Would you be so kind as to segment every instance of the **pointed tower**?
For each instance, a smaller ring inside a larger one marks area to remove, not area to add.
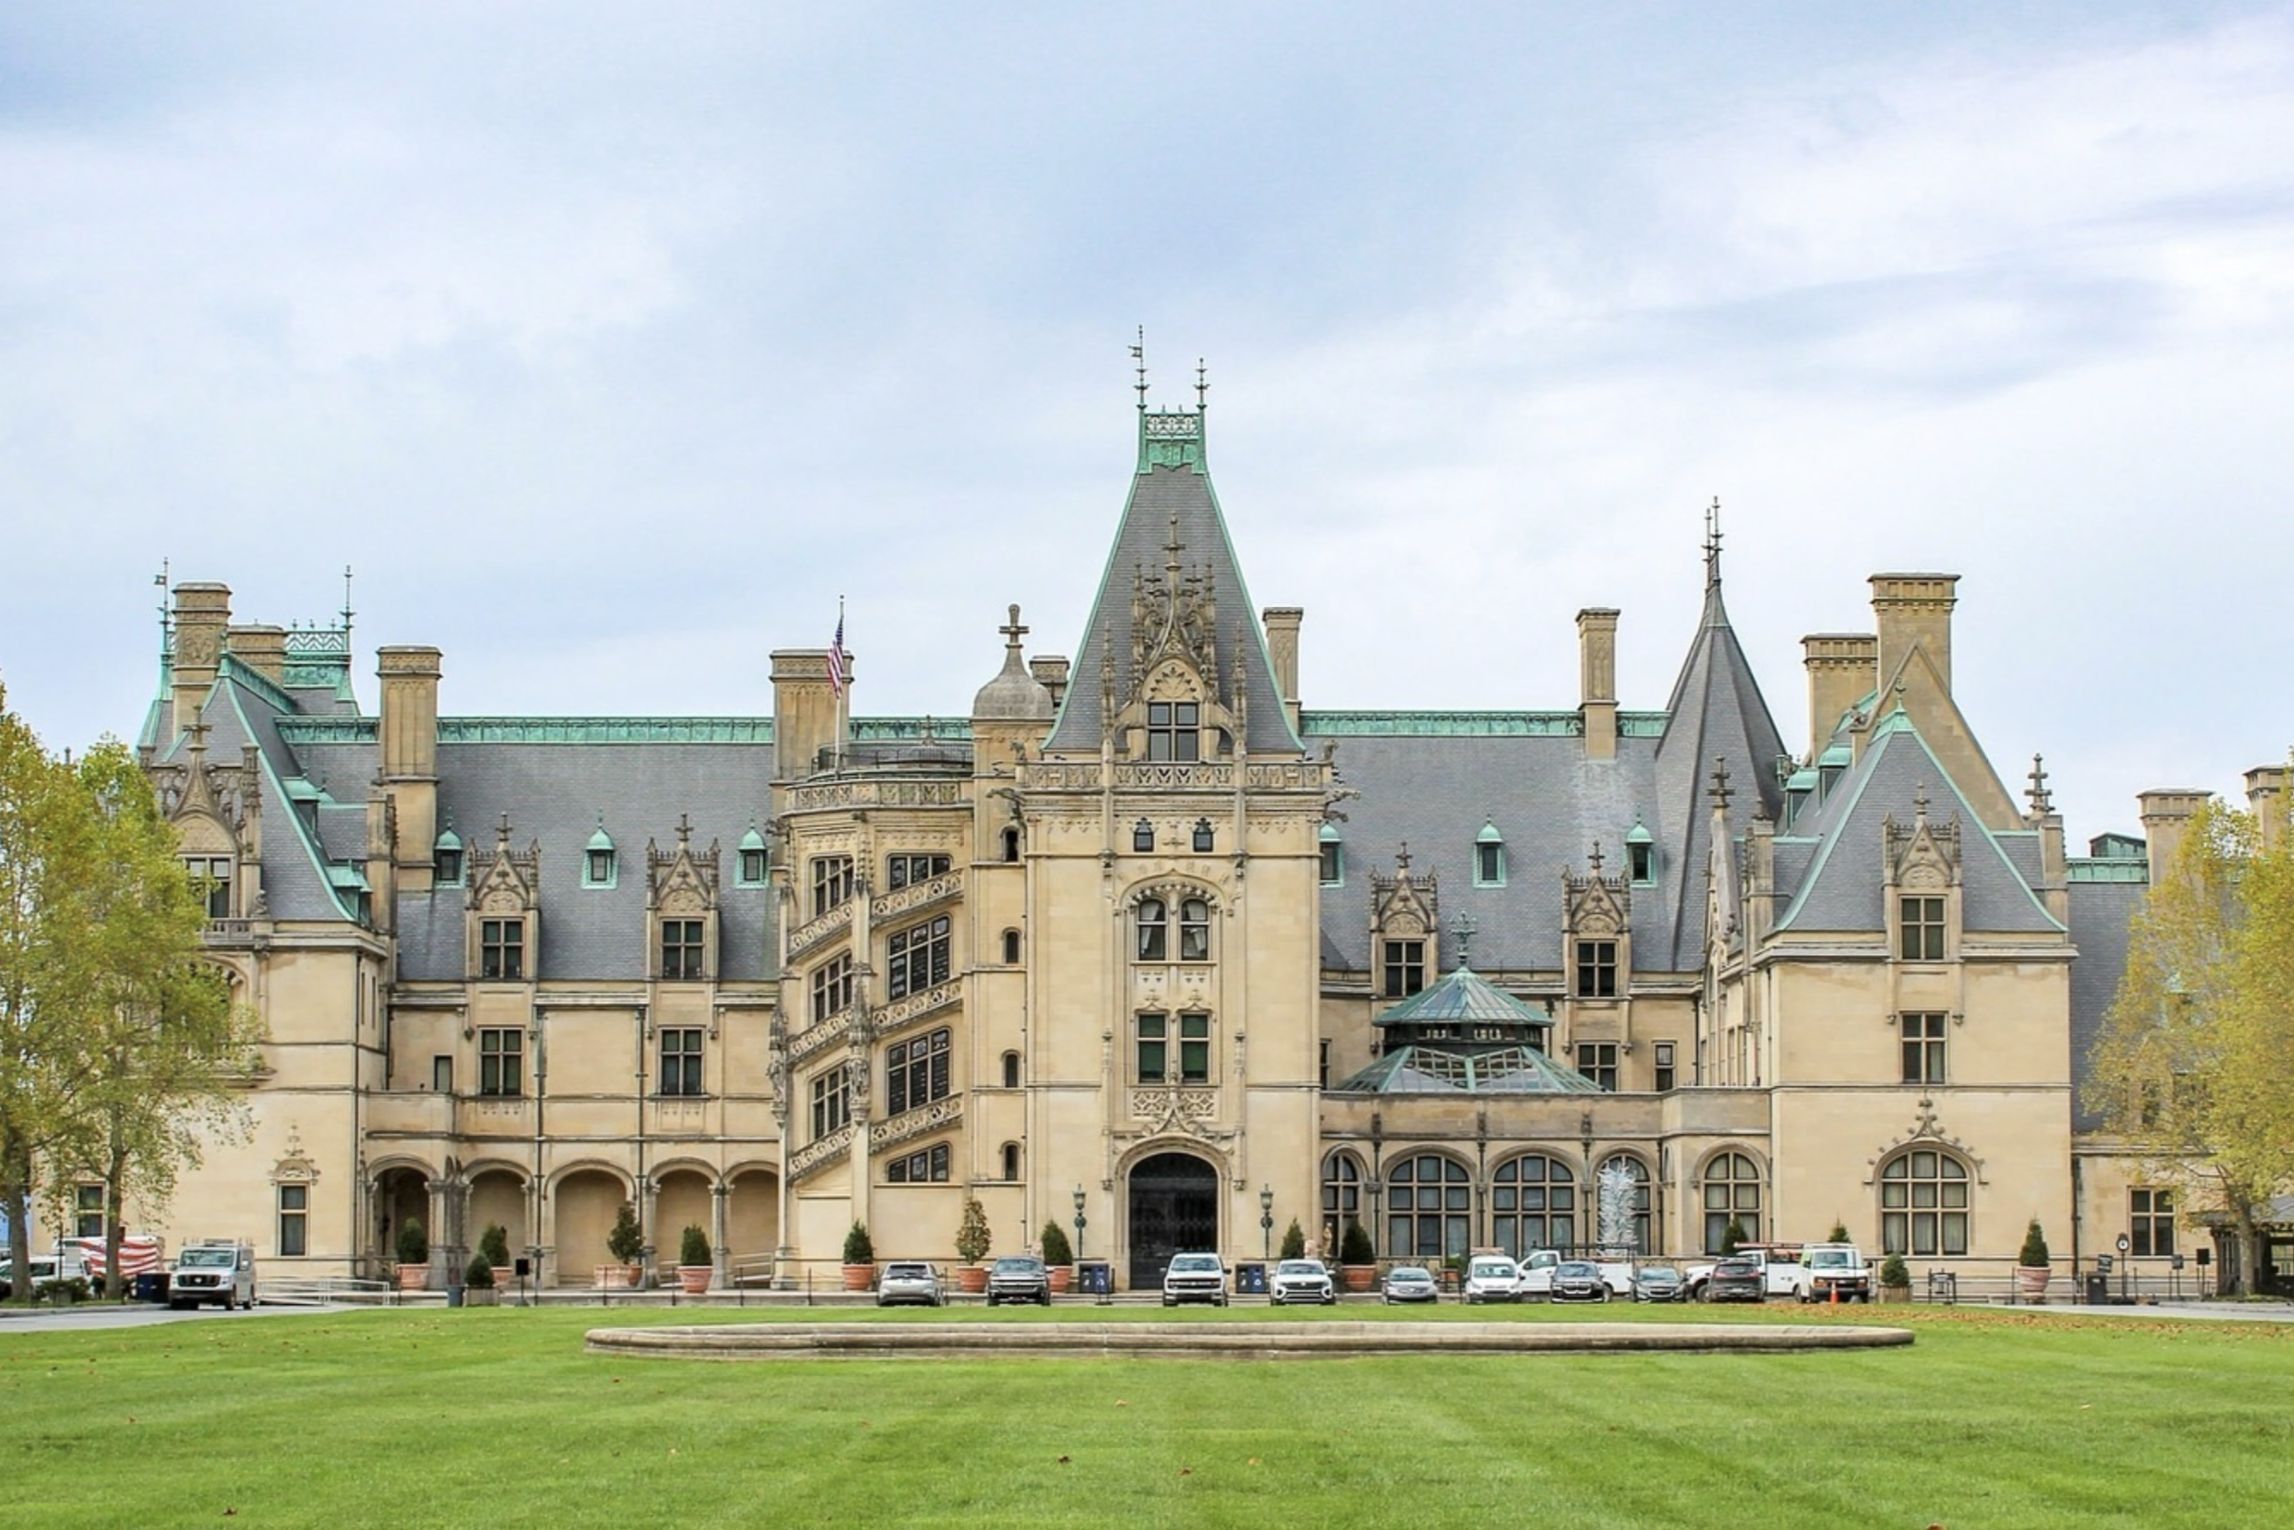
[[[1666,729],[1657,750],[1655,771],[1661,831],[1673,848],[1665,859],[1681,872],[1664,892],[1674,909],[1669,970],[1690,970],[1702,964],[1706,896],[1701,874],[1709,862],[1717,826],[1740,828],[1754,816],[1776,819],[1783,797],[1776,765],[1787,751],[1727,616],[1722,596],[1717,499],[1707,517],[1705,598],[1699,627],[1668,703]],[[1700,784],[1721,760],[1742,794],[1726,816],[1700,811]]]

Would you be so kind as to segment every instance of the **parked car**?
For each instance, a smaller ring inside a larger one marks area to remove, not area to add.
[[[1519,1266],[1510,1258],[1497,1255],[1484,1255],[1473,1258],[1469,1263],[1463,1288],[1464,1299],[1469,1305],[1487,1302],[1514,1302],[1518,1299],[1516,1288],[1521,1274]]]
[[[1520,1260],[1521,1275],[1515,1286],[1516,1296],[1523,1298],[1547,1298],[1551,1296],[1554,1273],[1567,1257],[1556,1250],[1534,1250]],[[1593,1261],[1613,1296],[1631,1296],[1634,1286],[1634,1266],[1628,1259],[1597,1259]]]
[[[1165,1307],[1175,1306],[1182,1302],[1207,1302],[1220,1307],[1228,1306],[1228,1276],[1221,1257],[1214,1253],[1180,1253],[1173,1255],[1166,1269],[1162,1292],[1162,1302]]]
[[[1553,1271],[1551,1283],[1551,1299],[1556,1302],[1573,1301],[1608,1302],[1612,1292],[1599,1267],[1591,1261],[1572,1260],[1560,1262]]]
[[[1275,1269],[1269,1292],[1270,1306],[1310,1302],[1322,1305],[1334,1305],[1337,1299],[1335,1285],[1328,1269],[1317,1259],[1282,1260]]]
[[[1767,1294],[1764,1265],[1754,1258],[1726,1258],[1714,1266],[1699,1287],[1699,1300],[1710,1302],[1733,1301],[1763,1302]]]
[[[918,1304],[934,1307],[943,1306],[944,1298],[939,1272],[929,1263],[894,1261],[885,1265],[878,1284],[876,1305],[883,1307],[904,1304]]]
[[[1796,1244],[1746,1245],[1727,1257],[1751,1262],[1761,1274],[1763,1296],[1800,1296],[1807,1288],[1811,1272],[1800,1262],[1801,1248]],[[1693,1265],[1683,1272],[1693,1300],[1702,1298],[1703,1288],[1717,1266],[1711,1265]]]
[[[1861,1252],[1853,1244],[1839,1243],[1808,1244],[1802,1250],[1800,1263],[1807,1275],[1798,1293],[1803,1302],[1830,1301],[1837,1292],[1838,1299],[1868,1302],[1872,1299],[1873,1272]]]
[[[1678,1270],[1663,1266],[1650,1266],[1642,1269],[1635,1280],[1634,1299],[1638,1302],[1678,1302],[1686,1299],[1686,1286]]]
[[[1427,1302],[1438,1301],[1438,1286],[1432,1273],[1421,1266],[1397,1266],[1388,1271],[1381,1286],[1381,1299],[1385,1304]]]
[[[51,1256],[35,1255],[30,1260],[31,1288],[36,1294],[55,1280],[69,1278],[69,1272],[60,1273],[59,1261]],[[0,1299],[6,1299],[14,1293],[14,1272],[12,1263],[0,1263]]]
[[[208,1240],[183,1249],[169,1278],[167,1297],[170,1308],[202,1305],[213,1302],[227,1309],[235,1305],[252,1309],[256,1294],[254,1255],[250,1244]]]
[[[1048,1269],[1040,1258],[1033,1256],[1008,1256],[996,1260],[990,1271],[987,1286],[987,1304],[992,1307],[1008,1301],[1028,1301],[1043,1306],[1050,1305],[1051,1294]]]

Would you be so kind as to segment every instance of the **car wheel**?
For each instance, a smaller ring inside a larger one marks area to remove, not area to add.
[[[1171,1308],[1176,1306],[1176,1299],[1166,1294],[1162,1299],[1162,1305],[1166,1308]]]
[[[1223,1294],[1216,1299],[1215,1305],[1221,1308],[1225,1308],[1229,1305],[1228,1298]]]
[[[1052,1304],[1050,1294],[1048,1289],[1039,1294],[1037,1301],[1039,1306],[1046,1307]]]

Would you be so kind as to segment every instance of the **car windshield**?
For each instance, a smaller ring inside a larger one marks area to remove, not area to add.
[[[234,1251],[227,1249],[192,1249],[184,1252],[179,1261],[179,1268],[231,1268],[235,1262]]]
[[[1432,1277],[1428,1271],[1419,1267],[1398,1267],[1389,1274],[1389,1280],[1398,1283],[1413,1283],[1418,1282],[1431,1283]]]
[[[1042,1268],[1040,1261],[1029,1257],[1007,1257],[997,1261],[994,1267],[995,1274],[1032,1274]]]
[[[1650,1269],[1642,1272],[1641,1277],[1644,1282],[1661,1284],[1678,1282],[1678,1273],[1669,1269]]]
[[[1306,1260],[1287,1260],[1278,1265],[1278,1274],[1291,1275],[1320,1276],[1326,1273],[1319,1262]]]
[[[1853,1256],[1849,1250],[1819,1250],[1807,1255],[1806,1263],[1813,1268],[1850,1267],[1853,1261]]]
[[[1172,1257],[1169,1269],[1175,1273],[1195,1273],[1216,1272],[1221,1268],[1218,1256],[1210,1254],[1183,1254]]]
[[[1556,1275],[1580,1278],[1592,1276],[1597,1272],[1592,1264],[1578,1261],[1560,1263],[1556,1271]]]
[[[908,1263],[896,1263],[886,1266],[886,1278],[921,1279],[930,1277],[929,1265]]]
[[[1758,1267],[1754,1262],[1747,1260],[1728,1260],[1716,1267],[1716,1273],[1723,1273],[1733,1275],[1752,1275],[1758,1273]]]
[[[1507,1278],[1517,1274],[1517,1268],[1511,1261],[1499,1259],[1476,1260],[1471,1267],[1473,1277]]]

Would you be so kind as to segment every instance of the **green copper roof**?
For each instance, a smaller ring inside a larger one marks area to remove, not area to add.
[[[739,842],[737,848],[742,851],[757,851],[766,849],[766,842],[753,821]]]
[[[1838,767],[1846,767],[1853,764],[1853,752],[1850,746],[1844,743],[1831,744],[1822,754],[1817,763],[1821,768]]]
[[[1654,838],[1638,815],[1632,829],[1625,835],[1625,841],[1628,845],[1654,843]]]
[[[2118,857],[2078,857],[2067,859],[2067,880],[2076,883],[2092,883],[2109,882],[2147,884],[2149,880],[2148,861]]]
[[[585,848],[590,851],[609,851],[615,848],[614,842],[606,831],[600,813],[597,829],[590,838]]]
[[[1461,966],[1420,992],[1403,1000],[1378,1018],[1378,1026],[1445,1024],[1515,1025],[1550,1028],[1553,1020],[1546,1013],[1500,990],[1469,968]]]
[[[462,842],[449,823],[435,839],[434,848],[440,851],[460,851],[463,847]]]
[[[1333,1088],[1333,1093],[1414,1094],[1473,1093],[1598,1093],[1601,1087],[1532,1046],[1512,1046],[1475,1053],[1412,1044],[1389,1053]]]
[[[1312,737],[1353,736],[1453,736],[1476,737],[1517,736],[1583,736],[1582,716],[1574,710],[1545,712],[1477,711],[1322,710],[1301,713],[1301,734]],[[1668,714],[1661,712],[1620,712],[1617,720],[1622,737],[1662,737]]]
[[[1503,836],[1494,824],[1494,820],[1485,820],[1485,824],[1476,837],[1476,844],[1503,844]]]
[[[1337,843],[1341,841],[1341,836],[1333,824],[1326,822],[1320,826],[1317,837],[1319,843]]]

